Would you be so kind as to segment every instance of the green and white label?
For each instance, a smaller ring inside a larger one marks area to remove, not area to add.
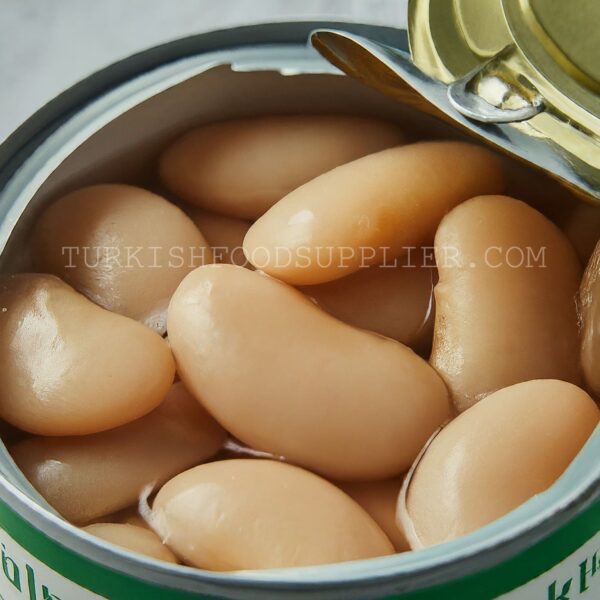
[[[518,589],[500,596],[498,600],[595,600],[600,598],[600,532],[565,560],[549,570]]]
[[[4,530],[0,530],[1,565],[0,582],[0,599],[7,600],[101,600],[102,597],[83,588],[51,569],[24,549]]]
[[[562,528],[518,554],[486,570],[462,577],[458,573],[455,579],[434,587],[386,596],[401,600],[597,600],[600,596],[600,502],[596,502]],[[136,577],[136,573],[110,569],[70,549],[39,531],[0,500],[0,600],[175,600],[208,599],[207,588],[214,594],[216,589],[197,580],[195,593],[170,588]],[[254,590],[255,596],[272,600],[284,600],[288,595],[285,590],[265,584],[263,590]],[[372,588],[364,587],[371,598],[377,594],[377,582]],[[298,590],[290,592],[289,597],[298,598]],[[320,590],[311,590],[309,595],[318,596]],[[338,597],[344,597],[344,590],[340,588]],[[225,585],[221,594],[228,596]]]

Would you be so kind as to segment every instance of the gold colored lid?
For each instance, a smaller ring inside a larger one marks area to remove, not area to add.
[[[555,146],[575,175],[597,198],[600,187],[600,19],[600,0],[409,0],[409,37],[412,60],[418,68],[429,76],[449,85],[449,99],[456,110],[469,119],[485,123],[505,123],[527,135]]]

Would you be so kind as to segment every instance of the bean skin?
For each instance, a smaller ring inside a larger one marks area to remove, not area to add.
[[[93,435],[56,438],[34,437],[19,443],[11,448],[13,459],[32,484],[58,512],[71,521],[80,524],[98,520],[135,504],[146,487],[160,485],[181,471],[209,459],[219,451],[225,440],[225,432],[188,393],[179,382],[173,386],[160,406],[150,414],[122,427]]]
[[[152,526],[186,564],[217,571],[304,566],[346,561],[393,554],[393,546],[374,520],[355,502],[335,486],[314,474],[291,465],[268,460],[236,459],[206,464],[186,471],[165,484],[156,497],[152,510]]]
[[[282,456],[334,479],[345,480],[379,479],[400,474],[406,470],[432,432],[449,417],[450,410],[446,387],[434,370],[409,348],[395,341],[346,325],[322,311],[297,290],[263,274],[232,265],[209,265],[197,269],[184,280],[173,297],[168,314],[169,335],[181,379],[187,387],[228,431],[250,447]]]
[[[555,378],[579,384],[581,380],[576,305],[581,269],[574,250],[562,232],[543,215],[524,203],[504,196],[489,196],[472,199],[457,207],[444,218],[436,234],[435,247],[440,282],[435,287],[436,313],[431,363],[446,381],[457,410],[463,411],[490,393],[514,383],[535,379]]]
[[[407,532],[413,549],[427,547],[457,538],[494,521],[548,488],[559,478],[584,445],[600,420],[600,411],[588,394],[572,384],[556,380],[536,380],[513,385],[492,394],[453,420],[434,438],[418,464],[408,487],[405,506],[399,504],[399,519]]]
[[[362,156],[403,143],[404,135],[395,125],[375,119],[359,117],[326,115],[295,115],[258,117],[232,120],[205,125],[188,132],[168,146],[159,159],[160,178],[166,187],[186,202],[218,213],[244,219],[256,219],[292,190],[327,171]]]
[[[582,341],[581,360],[586,383],[594,395],[600,398],[600,242],[598,242],[588,264],[582,281],[580,293],[581,328]]]
[[[129,524],[107,523],[99,523],[85,527],[84,531],[111,543],[131,551],[142,554],[160,560],[171,563],[178,563],[177,559],[173,553],[169,550],[153,532],[145,528]]]
[[[504,192],[504,176],[500,159],[484,148],[470,144],[448,141],[444,142],[422,142],[384,150],[348,163],[320,176],[288,194],[252,225],[244,241],[245,256],[258,268],[292,285],[312,285],[345,277],[361,267],[390,261],[407,253],[409,249],[431,244],[437,227],[444,215],[455,206],[476,195]]]
[[[165,311],[172,294],[185,275],[200,265],[212,262],[212,253],[205,239],[185,213],[163,198],[144,189],[126,185],[104,184],[82,188],[58,199],[45,210],[36,225],[33,238],[35,266],[37,270],[57,275],[102,307],[145,323],[164,334]]]
[[[13,425],[30,433],[49,436],[84,435],[117,427],[147,414],[161,403],[174,378],[175,364],[168,345],[158,334],[136,321],[101,308],[53,275],[19,274],[0,278],[0,358],[4,371],[0,383],[0,416]]]

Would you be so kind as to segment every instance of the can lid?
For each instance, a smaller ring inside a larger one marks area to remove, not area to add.
[[[600,0],[579,0],[575,3],[562,0],[409,0],[409,52],[349,32],[335,29],[317,29],[310,34],[311,43],[327,59],[347,74],[387,95],[450,122],[467,133],[547,173],[588,201],[600,204],[600,60],[600,39],[595,30],[600,22]]]
[[[570,164],[578,179],[585,183],[584,188],[596,190],[600,184],[600,37],[597,31],[600,20],[600,2],[596,0],[579,0],[575,3],[561,0],[409,0],[409,41],[412,59],[417,67],[431,77],[448,85],[448,96],[453,107],[467,118],[486,123],[506,123],[533,138],[550,141]]]
[[[525,76],[531,77],[531,83],[549,91],[549,99],[560,101],[560,93],[597,116],[600,112],[600,37],[596,34],[600,19],[600,3],[596,0],[578,0],[576,8],[570,3],[559,0],[459,0],[445,3],[428,0],[412,0],[410,6],[410,41],[413,60],[424,72],[448,82],[462,77],[500,55],[507,69],[525,67]],[[507,64],[515,53],[521,61]]]

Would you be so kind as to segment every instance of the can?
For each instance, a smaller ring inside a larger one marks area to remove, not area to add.
[[[422,551],[342,564],[255,572],[217,573],[159,562],[112,546],[70,525],[52,510],[19,472],[3,444],[0,450],[0,593],[4,599],[55,600],[186,598],[282,599],[308,597],[339,599],[396,597],[410,600],[503,598],[513,600],[567,600],[600,596],[600,434],[598,430],[557,484],[501,519],[465,537]],[[421,123],[422,129],[437,132],[442,127],[420,112],[384,96],[345,76],[305,43],[311,31],[321,28],[341,29],[407,52],[407,32],[381,27],[317,22],[272,24],[225,30],[184,39],[145,52],[105,69],[60,96],[31,118],[0,147],[0,267],[5,271],[27,267],[27,235],[37,214],[49,199],[76,187],[108,180],[142,184],[152,189],[155,182],[150,168],[165,141],[194,124],[233,116],[302,112],[348,112]]]

